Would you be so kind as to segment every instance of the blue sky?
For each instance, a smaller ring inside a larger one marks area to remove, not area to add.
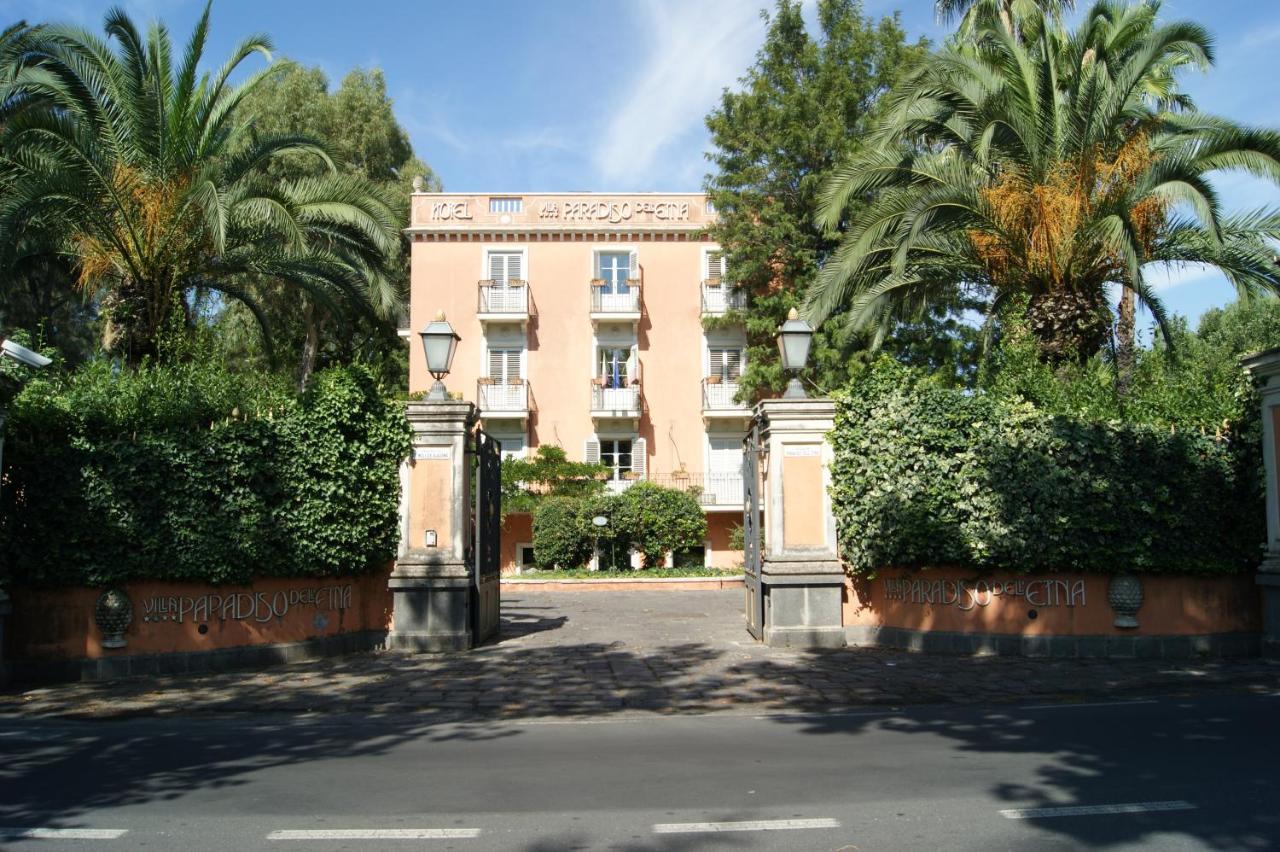
[[[758,11],[773,0],[476,0],[452,3],[375,0],[215,0],[209,58],[219,63],[239,39],[254,31],[271,35],[278,54],[325,69],[334,85],[353,66],[382,67],[400,120],[410,133],[417,153],[438,171],[447,189],[461,191],[689,190],[701,187],[708,141],[702,118],[750,64],[765,30]],[[1209,73],[1190,75],[1184,83],[1201,107],[1246,123],[1280,125],[1280,64],[1280,4],[1265,0],[1165,0],[1165,18],[1191,18],[1208,26],[1217,39],[1218,63]],[[1193,318],[1233,297],[1231,287],[1215,272],[1189,268],[1157,279],[1169,309]],[[75,22],[98,30],[109,0],[0,0],[0,26],[18,20]],[[204,0],[126,0],[120,4],[139,20],[163,19],[182,44]],[[865,0],[868,15],[889,14],[899,8],[909,35],[943,36],[928,0]],[[1280,192],[1247,179],[1227,177],[1217,182],[1227,207],[1245,209],[1280,204]]]

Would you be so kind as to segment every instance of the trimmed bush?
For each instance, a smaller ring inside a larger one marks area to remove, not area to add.
[[[834,433],[833,496],[843,554],[854,571],[869,572],[885,567],[955,566],[1023,572],[1066,571],[1216,574],[1254,570],[1265,538],[1261,472],[1229,441],[1146,426],[1095,422],[1047,414],[1024,402],[930,386],[898,366],[881,361],[839,397]]]
[[[576,568],[588,563],[598,542],[603,562],[625,563],[625,556],[633,548],[643,555],[646,568],[662,564],[668,552],[676,552],[700,546],[706,534],[705,518],[695,498],[683,492],[640,481],[620,494],[595,494],[580,498],[553,497],[542,500],[533,517],[534,558],[540,568]],[[610,518],[605,527],[594,527],[592,520],[597,514]]]
[[[193,362],[117,373],[109,364],[93,364],[66,380],[34,380],[11,407],[4,456],[6,481],[0,499],[0,555],[10,582],[40,586],[105,585],[144,580],[182,580],[241,584],[255,576],[334,576],[369,571],[393,559],[398,542],[399,466],[409,449],[409,431],[400,406],[383,399],[370,373],[360,368],[333,369],[318,374],[301,400],[275,379],[230,373],[218,364]]]

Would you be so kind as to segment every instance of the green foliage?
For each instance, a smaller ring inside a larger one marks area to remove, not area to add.
[[[502,507],[504,516],[513,513],[530,513],[535,511],[542,501],[551,497],[582,497],[601,492],[604,487],[603,478],[610,471],[607,466],[569,460],[564,450],[556,445],[540,445],[533,458],[507,458],[502,463]]]
[[[399,466],[409,449],[408,427],[400,407],[384,400],[370,374],[361,368],[335,369],[319,374],[310,392],[298,399],[278,378],[229,372],[212,359],[195,358],[159,366],[145,364],[134,372],[96,361],[69,377],[39,377],[28,384],[11,406],[5,445],[5,487],[0,494],[0,551],[8,581],[36,585],[107,585],[136,580],[186,580],[237,584],[255,576],[325,576],[358,573],[385,565],[398,544]]]
[[[642,554],[646,568],[662,564],[667,554],[698,546],[705,540],[707,528],[705,516],[695,497],[685,491],[664,487],[640,480],[618,496],[618,508],[614,520],[615,525],[629,534],[634,549]]]
[[[555,497],[542,501],[533,515],[532,529],[535,561],[539,567],[549,569],[558,567],[573,568],[583,565],[592,557],[592,539],[586,535],[580,524],[581,501],[563,497]]]
[[[661,565],[668,554],[700,546],[706,535],[705,517],[695,498],[684,492],[640,481],[620,494],[596,493],[577,498],[549,497],[539,502],[533,517],[533,540],[535,559],[540,568],[572,569],[585,565],[598,545],[602,565],[616,568],[624,565],[632,548],[643,555],[645,568]],[[591,520],[597,516],[605,516],[610,522],[602,527],[595,526]]]
[[[1138,424],[1106,423],[1046,413],[1023,401],[984,393],[968,394],[931,385],[917,374],[883,360],[858,377],[840,397],[834,434],[833,495],[844,557],[855,571],[870,572],[889,566],[953,566],[1021,572],[1072,571],[1210,574],[1253,570],[1264,539],[1262,485],[1256,460],[1234,442]]]
[[[807,33],[800,2],[778,0],[764,43],[736,91],[726,91],[706,120],[714,148],[710,155],[715,171],[707,179],[706,189],[719,217],[709,233],[726,251],[726,278],[749,292],[750,310],[733,313],[720,322],[743,324],[748,337],[748,366],[741,380],[746,398],[781,389],[785,385],[775,341],[777,329],[802,296],[836,242],[813,221],[821,188],[838,163],[856,147],[881,94],[925,51],[926,42],[908,45],[897,17],[866,18],[857,0],[821,0],[818,5],[818,36]],[[843,385],[849,352],[865,342],[845,336],[832,322],[815,337],[811,379],[825,389]],[[945,332],[946,309],[924,318],[940,324],[933,330]],[[927,334],[930,345],[943,335]]]

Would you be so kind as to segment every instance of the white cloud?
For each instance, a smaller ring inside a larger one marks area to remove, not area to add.
[[[674,0],[647,0],[642,5],[642,24],[637,34],[639,63],[637,73],[623,86],[618,101],[622,106],[614,115],[593,158],[602,182],[630,187],[651,185],[661,172],[669,178],[670,166],[659,159],[664,150],[690,133],[701,133],[703,120],[724,87],[732,85],[746,69],[763,38],[764,26],[756,4],[737,0],[705,0],[696,4]]]

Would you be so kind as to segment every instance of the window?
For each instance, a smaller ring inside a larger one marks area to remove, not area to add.
[[[603,290],[603,294],[624,294],[629,293],[628,280],[635,277],[635,252],[601,252],[597,254],[597,278],[603,279],[605,283]]]
[[[489,200],[489,213],[521,213],[523,210],[523,199],[520,197],[491,197]]]
[[[708,376],[720,376],[724,381],[729,382],[737,381],[742,371],[744,352],[741,347],[709,347],[709,355]]]
[[[596,369],[596,375],[602,379],[604,388],[626,388],[628,381],[636,376],[635,363],[635,347],[600,347],[595,361]]]
[[[526,569],[531,569],[536,567],[536,562],[534,556],[534,548],[532,544],[524,543],[517,543],[516,548],[516,568],[518,573]]]
[[[488,352],[488,377],[498,384],[505,384],[513,380],[518,381],[522,379],[522,356],[523,350],[519,348],[490,348]]]
[[[705,260],[706,266],[704,279],[719,279],[723,277],[724,264],[723,261],[723,253],[719,251],[708,251],[705,255]]]
[[[522,269],[523,253],[518,251],[493,251],[488,253],[488,276],[496,287],[506,286],[508,281],[514,279],[523,279]]]
[[[501,457],[504,460],[513,458],[522,459],[525,457],[525,436],[522,434],[501,434],[493,436],[499,443],[500,447]]]
[[[605,439],[600,441],[600,463],[612,469],[611,477],[614,481],[623,479],[623,474],[632,472],[633,446],[632,440],[625,440]]]
[[[704,202],[704,210],[706,214],[711,215],[715,215],[717,211],[713,202],[709,199]]]

